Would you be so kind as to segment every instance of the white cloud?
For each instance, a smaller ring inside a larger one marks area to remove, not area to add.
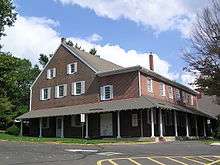
[[[23,17],[18,15],[17,20],[14,26],[6,29],[5,33],[6,31],[7,36],[2,38],[1,43],[3,46],[3,51],[10,51],[12,54],[17,56],[21,58],[25,58],[29,59],[34,63],[36,64],[40,53],[50,54],[51,53],[55,50],[59,43],[59,39],[58,34],[53,28],[58,25],[59,25],[56,21],[49,19],[45,18],[33,17]]]
[[[128,0],[112,0],[110,1],[102,0],[56,0],[54,1],[59,1],[65,5],[69,4],[74,5],[78,5],[83,8],[87,8],[94,11],[98,16],[105,17],[116,20],[123,18],[136,22],[137,24],[141,24],[146,27],[150,27],[158,33],[163,31],[172,30],[177,30],[181,32],[184,36],[188,35],[191,27],[191,23],[193,20],[195,15],[195,11],[207,4],[206,0],[202,0],[205,1],[201,3],[201,0],[195,0],[192,2],[188,0]]]
[[[14,26],[6,30],[7,36],[2,38],[1,44],[3,44],[3,51],[10,51],[14,55],[21,58],[26,58],[31,60],[35,65],[38,61],[39,55],[40,53],[49,54],[54,52],[59,45],[61,36],[54,28],[57,24],[55,21],[46,18],[30,17],[26,17],[18,16],[18,20],[16,22]],[[149,53],[141,53],[134,50],[129,50],[127,51],[118,45],[114,45],[108,44],[103,45],[97,44],[88,40],[74,37],[69,37],[73,42],[77,42],[83,48],[87,51],[94,47],[96,48],[99,55],[103,58],[125,67],[137,65],[140,65],[144,67],[149,68],[148,57]],[[177,80],[181,77],[182,82],[188,82],[191,78],[187,75],[181,75],[177,73],[171,71],[171,65],[167,61],[162,59],[156,54],[154,54],[155,72],[174,80]]]
[[[197,87],[197,86],[193,84],[195,82],[196,78],[200,77],[199,76],[199,72],[195,73],[195,74],[188,72],[184,72],[182,73],[181,74],[180,79],[182,83],[191,88],[196,89]]]
[[[98,35],[100,34],[95,33],[85,39],[89,42],[97,42],[102,40],[102,36]]]

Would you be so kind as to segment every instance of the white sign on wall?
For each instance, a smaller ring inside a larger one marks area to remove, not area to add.
[[[85,114],[80,114],[80,122],[83,123],[85,122]]]

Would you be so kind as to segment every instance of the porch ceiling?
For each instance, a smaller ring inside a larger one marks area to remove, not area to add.
[[[26,113],[16,118],[19,119],[37,118],[44,117],[62,116],[80,114],[85,113],[83,114],[96,113],[101,113],[108,112],[125,110],[142,109],[148,109],[155,108],[168,109],[172,110],[172,109],[189,113],[200,115],[207,116],[206,114],[202,113],[197,110],[192,108],[188,108],[181,106],[176,105],[169,103],[168,102],[159,100],[152,97],[146,96],[140,96],[142,97],[119,100],[109,101],[105,101],[97,103],[93,103],[80,105],[63,107],[53,108],[38,110],[33,110]]]

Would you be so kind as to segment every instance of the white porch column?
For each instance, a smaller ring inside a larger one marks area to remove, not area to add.
[[[23,120],[21,118],[21,120],[20,123],[21,121],[20,126],[20,136],[23,136]]]
[[[121,138],[120,131],[120,111],[117,111],[117,138]]]
[[[88,139],[89,137],[89,128],[88,121],[89,123],[88,118],[88,114],[85,114],[85,119],[86,129],[86,133],[85,138]]]
[[[140,125],[141,133],[141,137],[143,137],[143,121],[142,116],[143,118],[142,109],[140,112]]]
[[[178,133],[177,120],[177,115],[175,109],[174,112],[174,121],[175,133],[175,137],[178,137]]]
[[[198,137],[198,129],[197,116],[195,116],[195,127],[196,131],[195,134],[196,132],[196,137]]]
[[[206,120],[207,119],[203,118],[203,125],[204,137],[206,137]]]
[[[154,132],[154,112],[152,108],[151,111],[151,136],[152,138],[155,137]]]
[[[40,118],[39,121],[39,137],[42,137],[42,118]]]
[[[159,109],[159,113],[160,123],[160,137],[163,137],[163,124],[162,117],[162,113],[161,109]]]
[[[186,137],[189,137],[189,131],[188,118],[188,114],[186,112]]]
[[[62,116],[61,119],[61,138],[64,138],[64,116]]]

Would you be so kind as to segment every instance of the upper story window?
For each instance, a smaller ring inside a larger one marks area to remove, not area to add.
[[[47,88],[45,88],[41,89],[40,94],[40,100],[47,100],[51,98],[51,87]]]
[[[160,96],[166,96],[165,91],[165,84],[161,82],[160,85]]]
[[[67,84],[62,84],[64,85],[59,85],[55,87],[55,98],[61,98],[67,95]]]
[[[100,87],[100,92],[101,100],[109,100],[113,98],[113,86],[111,85],[105,85],[107,86]]]
[[[190,105],[194,105],[194,96],[192,94],[191,96],[190,99],[191,97]]]
[[[180,90],[178,89],[176,89],[176,100],[179,101],[180,101],[181,97],[180,96]]]
[[[73,62],[75,63],[68,64],[67,67],[67,74],[73,74],[77,72],[77,62]]]
[[[153,90],[153,83],[152,79],[147,79],[147,88],[148,92],[151,92],[152,94]]]
[[[185,103],[187,103],[187,96],[186,92],[182,91],[182,101]]]
[[[85,93],[85,81],[80,81],[72,83],[72,95],[80,95]]]
[[[172,99],[173,99],[173,87],[169,86],[168,88],[169,92],[169,98]]]
[[[56,77],[56,68],[51,68],[53,69],[48,69],[47,72],[47,79],[51,79],[55,77]]]

